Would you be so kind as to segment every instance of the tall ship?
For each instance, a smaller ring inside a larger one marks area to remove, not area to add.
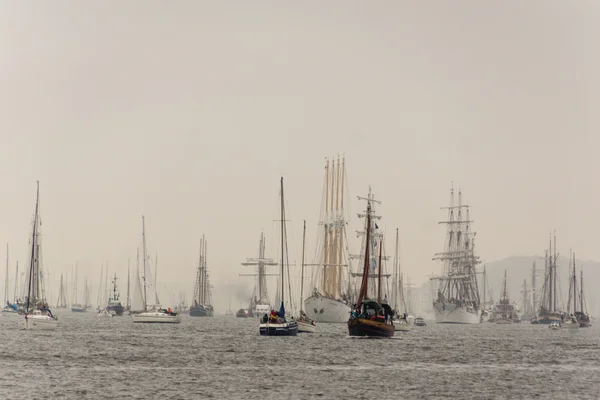
[[[462,192],[458,190],[458,202],[455,203],[455,190],[451,187],[450,200],[450,205],[444,208],[448,213],[448,219],[439,223],[447,226],[447,230],[445,248],[443,252],[435,254],[433,260],[443,262],[442,276],[430,278],[438,282],[438,291],[433,303],[434,314],[437,323],[475,324],[480,322],[480,299],[476,275],[476,267],[479,262],[479,257],[475,255],[474,233],[470,229],[472,222],[469,216],[470,206],[463,204],[462,199]]]
[[[558,255],[556,252],[556,235],[554,235],[554,244],[551,237],[548,249],[546,252],[545,259],[545,278],[542,293],[542,298],[536,318],[532,320],[532,323],[537,324],[543,324],[560,323],[562,320],[562,313],[559,309],[559,294],[557,286],[557,265]]]
[[[580,274],[579,300],[580,302],[579,306],[579,310],[574,313],[581,328],[591,327],[592,323],[587,308],[587,306],[584,295],[583,282],[583,269],[581,269]]]
[[[206,255],[207,247],[206,249],[207,242],[203,235],[200,244],[200,249],[199,262],[196,277],[194,292],[194,299],[189,310],[189,315],[193,317],[212,317],[214,313],[213,307],[211,303],[211,294],[207,269]]]
[[[364,250],[362,278],[355,308],[351,313],[347,322],[349,336],[388,337],[394,337],[395,328],[392,320],[393,312],[390,306],[383,300],[382,293],[382,280],[383,272],[382,267],[383,237],[379,235],[379,240],[373,241],[371,236],[374,231],[371,224],[374,213],[371,207],[371,203],[375,201],[370,194],[367,200],[367,207],[365,227],[366,234]],[[372,272],[373,269],[377,270],[376,281],[372,291],[369,290],[369,281],[374,278]],[[379,253],[378,261],[374,268],[371,262],[372,258],[371,254],[375,255]],[[376,297],[368,294],[376,290]]]
[[[346,175],[345,170],[345,159],[326,160],[325,171],[325,179],[319,238],[317,242],[316,261],[314,265],[316,269],[313,275],[313,288],[311,296],[304,301],[304,310],[309,318],[317,322],[330,323],[346,323],[350,312],[350,281],[347,267],[349,258],[347,248],[346,221],[344,211],[344,196]]]
[[[567,305],[567,312],[565,313],[563,327],[587,327],[591,326],[591,321],[587,312],[583,290],[583,271],[581,271],[580,278],[581,279],[579,289],[576,274],[576,268],[575,253],[572,254],[572,274],[570,278],[568,302]]]
[[[124,312],[124,308],[120,300],[120,294],[118,290],[117,283],[117,277],[115,273],[112,280],[112,292],[109,296],[108,303],[106,309],[108,312],[114,314],[118,316],[122,316]]]
[[[264,233],[261,232],[259,244],[258,258],[248,258],[240,265],[256,267],[256,273],[246,274],[248,273],[240,274],[240,276],[252,276],[257,278],[252,297],[247,311],[241,307],[235,315],[239,317],[253,317],[251,316],[261,317],[271,311],[271,304],[268,296],[267,281],[267,277],[275,274],[267,274],[267,267],[272,266],[278,266],[279,264],[271,258],[266,258],[265,254],[266,240]]]
[[[498,324],[511,324],[515,322],[520,322],[520,317],[516,305],[510,301],[507,290],[507,271],[505,271],[502,289],[502,294],[498,303],[494,307],[492,319]]]

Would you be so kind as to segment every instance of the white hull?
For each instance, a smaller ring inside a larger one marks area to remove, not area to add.
[[[399,320],[398,320],[393,321],[393,322],[395,329],[395,331],[410,331],[411,328],[407,322]]]
[[[27,330],[55,330],[58,326],[58,321],[48,316],[42,315],[30,315],[24,318],[24,323],[23,327]]]
[[[579,323],[568,322],[564,322],[562,325],[562,328],[569,329],[578,329],[580,328]]]
[[[436,321],[436,323],[444,323],[467,324],[480,324],[480,315],[476,312],[470,312],[464,307],[450,303],[446,303],[443,305],[440,303],[434,303],[433,307]]]
[[[2,315],[18,315],[18,312],[15,310],[11,308],[9,309],[3,309],[1,312]]]
[[[298,332],[309,333],[315,333],[318,331],[317,330],[316,326],[305,322],[300,321],[296,321],[298,322]]]
[[[132,319],[134,323],[177,323],[177,324],[181,322],[181,317],[178,315],[172,315],[164,313],[158,312],[145,312],[141,313],[132,315]]]
[[[322,296],[311,296],[304,301],[304,310],[309,318],[318,323],[345,323],[349,320],[351,309],[346,303]]]

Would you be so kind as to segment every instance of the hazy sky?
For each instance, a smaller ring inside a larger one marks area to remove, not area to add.
[[[381,204],[382,224],[391,234],[399,227],[403,268],[416,283],[440,269],[430,258],[443,247],[444,231],[436,222],[445,218],[439,207],[446,203],[451,180],[461,187],[472,209],[479,256],[489,261],[512,255],[543,254],[549,232],[555,228],[563,255],[572,247],[582,259],[599,259],[600,188],[597,180],[600,119],[597,110],[600,99],[600,4],[596,1],[401,1],[223,2],[147,1],[3,2],[0,14],[0,242],[11,243],[11,260],[25,262],[37,179],[41,182],[45,266],[55,277],[79,260],[82,275],[97,276],[100,264],[108,259],[110,271],[118,269],[123,281],[129,256],[133,265],[141,233],[141,214],[146,216],[150,252],[159,252],[159,280],[180,282],[192,292],[200,236],[205,233],[218,310],[227,299],[222,287],[230,280],[251,286],[251,279],[238,277],[243,259],[256,255],[261,228],[268,235],[267,253],[274,257],[279,177],[285,178],[294,259],[300,259],[302,219],[307,219],[309,248],[314,247],[323,182],[324,158],[346,154],[352,229],[359,229],[357,195],[365,195],[370,184]]]

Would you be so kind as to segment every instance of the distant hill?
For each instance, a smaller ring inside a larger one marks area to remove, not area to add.
[[[537,270],[536,289],[541,292],[544,281],[544,256],[535,256],[515,256],[492,262],[486,263],[486,269],[487,281],[493,294],[493,300],[497,301],[500,296],[504,271],[507,270],[507,289],[510,297],[520,305],[522,304],[522,294],[523,280],[527,279],[527,286],[531,288],[532,266],[535,261]],[[578,281],[581,268],[583,268],[584,278],[584,292],[589,312],[595,316],[600,315],[600,296],[596,294],[596,283],[600,281],[600,262],[576,260]],[[557,285],[562,301],[565,306],[568,296],[569,284],[568,257],[559,256],[557,263],[558,267],[557,274]],[[480,291],[483,297],[483,288],[480,282]],[[483,266],[479,266],[478,270],[483,270]],[[490,298],[488,293],[485,298]]]

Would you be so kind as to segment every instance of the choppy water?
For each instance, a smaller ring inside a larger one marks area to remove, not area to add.
[[[306,399],[311,398],[376,399],[447,398],[474,399],[542,398],[547,399],[600,399],[600,330],[596,327],[575,331],[551,331],[547,327],[527,324],[513,325],[430,325],[407,333],[398,332],[395,339],[356,339],[347,337],[346,325],[322,324],[318,335],[300,334],[296,337],[259,337],[257,320],[228,317],[200,318],[184,317],[180,325],[133,324],[129,316],[106,319],[96,318],[95,313],[77,314],[67,311],[59,313],[61,325],[56,331],[47,333],[17,329],[22,317],[0,316],[0,399]]]

